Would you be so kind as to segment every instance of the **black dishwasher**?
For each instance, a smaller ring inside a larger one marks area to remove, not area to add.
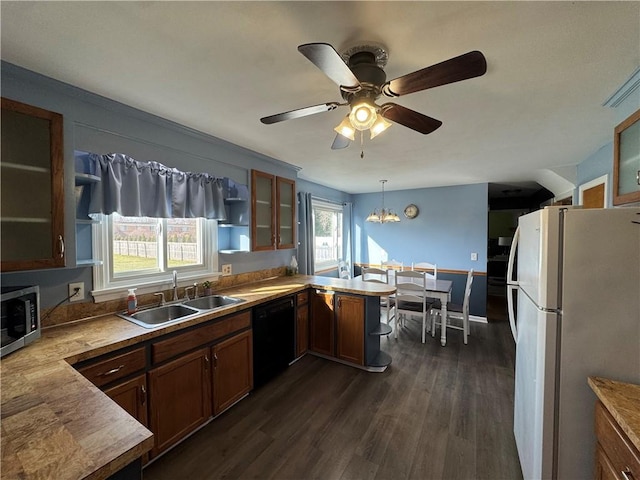
[[[293,296],[277,300],[255,307],[253,318],[253,345],[254,387],[260,387],[285,369],[295,358],[295,313]]]

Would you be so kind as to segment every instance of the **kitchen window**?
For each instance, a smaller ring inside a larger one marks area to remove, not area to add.
[[[343,258],[343,205],[335,204],[314,199],[312,199],[312,205],[314,225],[314,259],[315,263],[314,268],[315,273],[337,268],[339,259]]]
[[[101,220],[95,227],[94,250],[100,256],[101,264],[94,268],[94,281],[95,289],[92,293],[97,302],[120,298],[126,289],[136,287],[138,293],[149,293],[170,288],[173,270],[177,271],[180,285],[194,284],[199,279],[210,278],[216,274],[218,269],[217,250],[217,221],[200,218],[169,218],[127,217],[114,213],[110,215],[100,215]]]

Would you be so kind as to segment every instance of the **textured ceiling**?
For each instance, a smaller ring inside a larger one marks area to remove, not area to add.
[[[488,182],[505,183],[549,180],[549,169],[576,165],[612,139],[615,112],[601,104],[640,66],[640,2],[38,2],[1,2],[2,59],[300,167],[299,177],[351,193],[378,191],[380,178],[388,179],[387,190]],[[473,50],[483,51],[489,68],[484,76],[400,97],[395,102],[443,121],[443,127],[426,136],[396,124],[374,140],[364,139],[364,159],[360,158],[359,141],[344,150],[331,151],[334,129],[346,113],[346,108],[271,125],[260,124],[259,117],[341,99],[337,86],[296,50],[302,43],[327,42],[339,51],[367,41],[385,44],[390,56],[385,71],[388,80]]]

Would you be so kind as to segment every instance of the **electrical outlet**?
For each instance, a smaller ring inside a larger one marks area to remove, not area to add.
[[[69,301],[74,302],[84,300],[85,293],[84,286],[84,282],[79,282],[75,283],[70,283],[68,286],[69,290],[68,294],[70,298]],[[75,291],[76,289],[79,289],[76,295]]]
[[[471,261],[477,261],[478,259],[478,254],[476,252],[472,252],[471,255]]]
[[[222,265],[222,274],[223,276],[227,276],[232,274],[232,265],[230,264],[224,264],[226,265]]]

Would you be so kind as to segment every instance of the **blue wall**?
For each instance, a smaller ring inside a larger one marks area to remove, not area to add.
[[[470,185],[385,192],[385,208],[390,208],[402,218],[399,223],[381,224],[365,222],[366,218],[373,209],[381,209],[381,193],[353,195],[354,211],[355,264],[378,264],[382,261],[394,259],[403,262],[405,266],[410,268],[412,262],[427,261],[438,265],[439,277],[454,281],[452,300],[461,304],[467,271],[486,273],[488,228],[488,183]],[[474,276],[470,309],[472,315],[486,316],[486,275]],[[403,211],[406,206],[413,203],[420,209],[418,217],[410,220],[404,217]],[[477,253],[477,261],[471,261],[471,252]]]
[[[370,212],[381,207],[381,193],[353,195],[356,250],[356,263],[378,264],[383,260],[393,259],[404,262],[409,267],[411,262],[426,261],[437,263],[439,268],[447,270],[474,270],[482,272],[486,271],[488,202],[488,184],[475,184],[470,185],[385,192],[385,207],[393,210],[402,218],[399,223],[383,224],[371,223],[364,221]],[[413,202],[421,210],[415,219],[406,219],[403,214],[404,207]],[[472,251],[478,253],[478,261],[470,261]]]

